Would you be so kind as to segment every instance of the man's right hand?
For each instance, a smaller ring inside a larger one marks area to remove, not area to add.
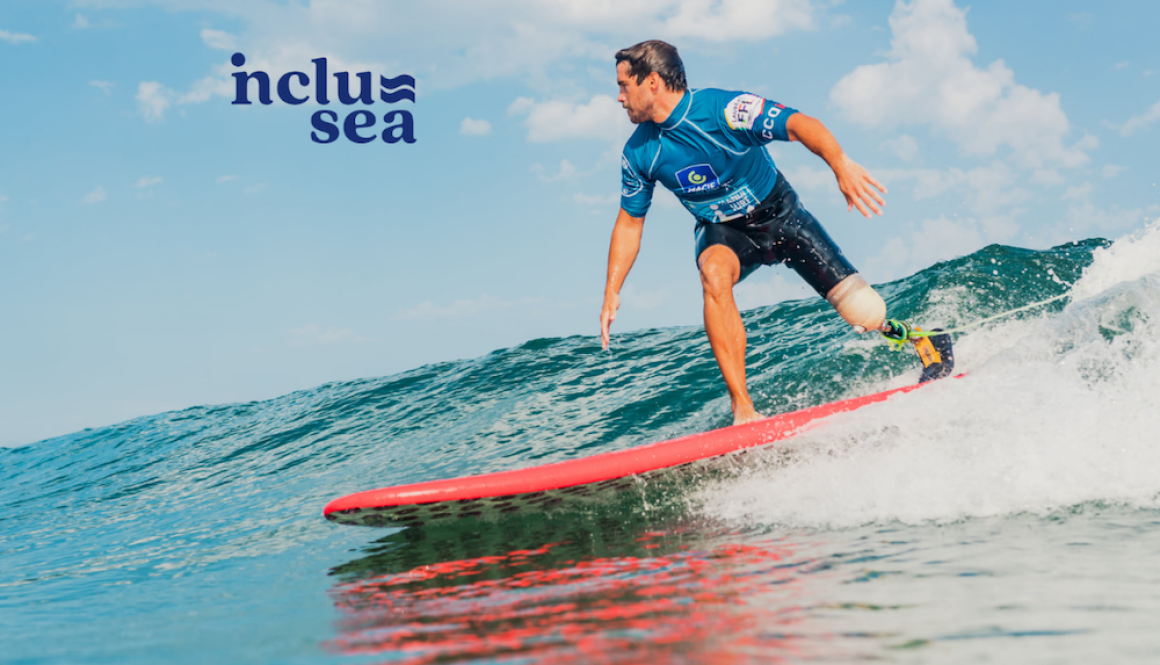
[[[601,316],[601,325],[602,347],[607,350],[610,339],[610,328],[620,304],[619,292],[638,254],[643,230],[644,217],[634,217],[622,208],[618,214],[610,242],[608,269],[603,306]]]
[[[602,348],[607,351],[610,340],[610,329],[611,323],[615,320],[617,311],[620,304],[620,300],[617,293],[610,291],[606,292],[600,317],[601,323]]]

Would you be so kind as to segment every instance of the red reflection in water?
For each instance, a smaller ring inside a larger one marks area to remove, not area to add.
[[[410,570],[337,585],[333,592],[343,617],[339,624],[340,635],[327,645],[343,654],[390,653],[390,662],[423,663],[476,659],[545,663],[576,662],[770,662],[802,655],[789,627],[803,619],[800,604],[793,601],[795,568],[778,566],[787,554],[783,549],[736,544],[719,546],[707,551],[690,551],[683,546],[667,556],[594,558],[583,560],[551,560],[559,543],[505,554],[427,565]],[[748,598],[775,592],[782,596],[775,611],[746,602]],[[650,532],[638,541],[665,535]],[[645,549],[660,547],[658,542],[644,545]]]

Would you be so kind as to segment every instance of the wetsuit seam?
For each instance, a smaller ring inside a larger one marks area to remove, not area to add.
[[[654,179],[654,172],[657,161],[661,152],[661,139],[662,139],[664,131],[662,127],[661,132],[657,137],[657,148],[649,168],[648,175],[649,179]]]
[[[685,121],[693,105],[695,94],[694,90],[690,89],[688,92],[689,96],[689,100],[681,119],[676,123],[674,124],[673,128],[675,128]]]
[[[738,152],[727,147],[718,142],[711,136],[696,124],[691,121],[682,120],[681,122],[688,124],[696,130],[703,136],[715,145],[724,150],[734,155],[742,156],[749,152],[748,148],[742,152]]]

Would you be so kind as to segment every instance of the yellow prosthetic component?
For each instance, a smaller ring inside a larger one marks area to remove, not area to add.
[[[899,350],[909,342],[913,345],[920,358],[923,368],[919,383],[923,383],[948,376],[954,371],[954,354],[950,334],[937,328],[930,332],[925,332],[921,329],[903,321],[889,319],[880,332],[895,350]]]
[[[856,273],[845,278],[827,294],[826,299],[842,318],[860,332],[879,330],[885,322],[886,308],[883,298],[858,274]]]

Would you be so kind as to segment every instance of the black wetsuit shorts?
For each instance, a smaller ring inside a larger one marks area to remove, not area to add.
[[[823,298],[843,279],[857,272],[816,219],[801,205],[797,194],[779,171],[774,188],[754,211],[742,218],[718,223],[699,222],[696,228],[695,256],[698,260],[704,250],[713,245],[724,245],[733,250],[740,260],[742,280],[760,266],[783,263],[792,268]]]

